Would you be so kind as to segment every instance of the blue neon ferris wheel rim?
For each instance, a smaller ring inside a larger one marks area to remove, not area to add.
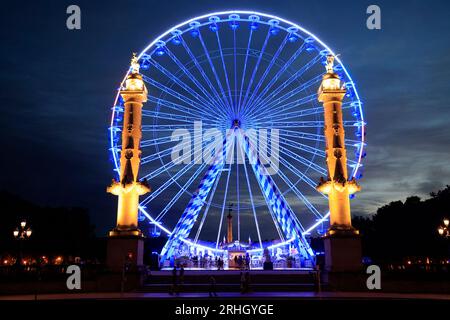
[[[154,55],[157,50],[167,44],[180,35],[202,27],[210,26],[215,23],[234,22],[255,22],[270,26],[274,26],[289,33],[299,37],[305,41],[305,35],[326,50],[327,53],[335,54],[329,47],[316,36],[307,30],[292,22],[273,15],[252,11],[233,10],[233,11],[216,12],[196,17],[185,21],[168,30],[156,38],[143,50],[139,53],[138,58],[140,59],[145,55]],[[351,176],[357,178],[361,167],[362,158],[365,153],[364,149],[365,145],[365,125],[362,105],[355,85],[350,75],[340,59],[336,56],[336,61],[345,75],[347,87],[353,91],[355,98],[352,102],[352,107],[358,110],[357,120],[354,125],[358,127],[360,134],[358,152]],[[116,118],[118,113],[115,107],[119,99],[119,93],[117,93],[114,104],[111,121],[110,136],[110,144],[114,167],[116,172],[119,172],[120,163],[117,155],[118,143],[114,136],[118,133],[115,129]],[[152,222],[167,234],[172,232],[157,221],[148,213],[144,207],[140,207],[141,212]],[[313,230],[328,218],[329,212],[323,216],[323,220],[317,222],[305,229],[305,233],[309,233]],[[124,81],[129,72],[129,69],[122,81]]]

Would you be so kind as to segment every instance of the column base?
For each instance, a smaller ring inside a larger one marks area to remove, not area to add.
[[[119,225],[109,232],[109,237],[143,237],[141,230],[134,226],[123,226]]]
[[[326,236],[347,237],[354,237],[359,235],[359,230],[356,229],[352,226],[336,224],[334,224],[330,226],[330,227],[327,231]]]
[[[107,241],[107,259],[106,264],[109,269],[114,272],[121,272],[124,268],[126,266],[128,270],[137,270],[143,266],[144,244],[144,239],[141,234],[139,235],[131,235],[127,232],[123,233],[113,230],[110,235]]]
[[[335,229],[330,229],[326,236],[324,237],[325,259],[325,271],[330,272],[360,272],[362,269],[362,255],[361,240],[357,230],[353,229],[344,231],[340,231]]]
[[[364,276],[362,272],[362,258],[361,241],[358,230],[351,228],[343,228],[335,227],[330,229],[324,238],[325,258],[325,263],[323,277],[324,282],[327,283],[331,290],[346,291],[357,291],[364,290]]]

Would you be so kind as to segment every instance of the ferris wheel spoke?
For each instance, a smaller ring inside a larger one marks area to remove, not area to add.
[[[253,104],[255,105],[262,104],[266,104],[275,97],[279,94],[287,87],[292,83],[299,78],[320,60],[322,56],[321,54],[317,54],[294,73],[287,79],[276,87],[275,89],[271,90],[266,90],[266,92],[261,92],[260,99]],[[274,80],[272,85],[276,83],[279,78],[274,78]],[[288,65],[291,60],[290,60],[285,64]],[[298,50],[302,51],[302,47]]]
[[[176,114],[169,114],[162,112],[156,111],[152,111],[145,109],[142,110],[143,116],[154,117],[158,117],[157,114],[160,113],[162,118],[166,119],[175,120],[181,119],[184,120],[188,118],[192,119],[192,116],[202,120],[207,120],[209,119],[204,113],[202,114],[195,110],[179,104],[164,99],[149,95],[147,99],[149,103],[153,103],[156,105],[160,105],[180,112],[187,115],[187,116]],[[123,112],[122,110],[117,112]]]
[[[223,202],[221,208],[221,216],[219,224],[216,242],[215,248],[217,249],[219,245],[220,238],[220,234],[222,229],[224,214],[225,209],[226,205],[227,196],[228,192],[228,188],[230,179],[231,171],[231,165],[230,163],[228,167],[228,171],[227,178],[225,188]]]
[[[292,148],[303,151],[309,153],[313,155],[317,155],[323,158],[325,158],[325,151],[322,150],[299,142],[285,137],[280,137],[280,143],[282,143]]]
[[[167,108],[181,112],[182,114],[165,113],[160,111],[155,111],[143,110],[143,116],[149,116],[157,118],[159,114],[161,114],[160,118],[172,120],[176,120],[180,121],[191,122],[195,119],[201,120],[202,122],[207,123],[211,122],[211,118],[206,112],[199,113],[199,111],[184,106],[161,98],[157,98],[152,96],[148,96],[148,101]],[[218,116],[216,120],[217,123],[223,123],[222,117]]]
[[[212,97],[207,97],[210,101],[207,100],[192,88],[184,82],[182,81],[176,76],[153,59],[149,59],[150,64],[156,68],[168,78],[179,86],[194,98],[198,100],[205,109],[205,111],[208,110],[211,112],[221,111],[220,108],[217,110],[212,110],[215,109],[210,103]],[[183,67],[183,71],[186,70],[185,73],[192,82],[196,81],[192,74],[176,59],[173,55],[170,50],[167,49],[166,51],[170,57],[174,57],[172,59],[179,63],[180,63],[180,68]]]
[[[142,127],[142,131],[173,131],[179,129],[193,130],[195,127],[195,122],[197,121],[194,121],[190,124],[159,124],[159,123],[148,125],[143,125]],[[200,121],[203,128],[210,129],[217,129],[221,131],[226,131],[227,127],[219,121],[212,122],[204,121]]]
[[[315,217],[319,219],[323,218],[323,216],[311,203],[303,194],[296,185],[296,184],[291,181],[282,171],[279,167],[276,174],[283,180],[283,182],[288,186],[288,190],[287,190],[282,194],[284,194],[291,190],[295,195],[295,196],[303,202],[307,208]],[[302,232],[304,231],[303,227],[298,218],[296,214],[293,214],[293,219],[301,226],[302,230]],[[269,159],[265,159],[266,162]],[[265,158],[264,156],[261,158]]]
[[[283,158],[278,159],[282,165],[286,167],[292,172],[299,178],[315,191],[322,195],[325,199],[326,198],[328,197],[324,194],[320,193],[316,190],[317,182],[314,181],[306,175],[299,170],[289,162]]]
[[[286,241],[286,239],[280,227],[275,214],[272,207],[274,203],[270,203],[269,200],[265,199],[266,203],[267,207],[268,205],[270,215],[275,226],[279,237],[282,243]]]
[[[178,164],[184,162],[190,158],[192,156],[189,154],[184,154],[184,153],[176,160],[178,160],[176,164],[175,161],[172,161],[163,165],[155,170],[149,173],[144,176],[145,179],[149,180],[155,177],[164,172],[169,170]],[[189,164],[193,164],[200,163],[202,159],[202,155],[203,156],[201,152],[198,154],[196,156],[194,151],[195,158],[193,160],[189,161]],[[195,149],[203,145],[203,141],[198,141],[200,142],[195,143],[193,147]],[[164,137],[165,139],[169,139],[170,142],[173,142],[171,137]],[[159,138],[155,139],[156,140]],[[157,145],[159,144],[154,144]]]
[[[261,92],[258,98],[254,101],[253,105],[256,105],[260,103],[265,97],[267,93],[269,93],[272,87],[282,76],[288,69],[292,64],[304,51],[305,47],[305,43],[303,43],[294,53],[275,75],[269,82]]]
[[[231,109],[231,107],[227,101],[226,95],[223,88],[222,84],[218,75],[215,68],[210,56],[209,51],[207,48],[200,31],[198,36],[199,38],[204,51],[209,63],[211,69],[214,75],[219,89],[221,94],[221,99],[223,99],[224,103],[228,108],[227,110],[230,117],[234,116],[233,115],[229,113]]]
[[[286,144],[294,148],[314,154],[325,158],[325,153],[322,149],[318,149],[290,139],[291,138],[297,138],[324,142],[324,137],[318,135],[310,133],[305,133],[284,129],[280,129],[280,142],[283,138],[283,140]],[[351,148],[356,148],[358,151],[364,145],[359,141],[348,139],[344,144]],[[347,160],[349,166],[353,167],[358,166],[362,167],[363,165],[356,161],[349,158]]]
[[[160,111],[146,110],[142,110],[142,116],[145,117],[149,117],[153,119],[157,118],[158,119],[171,120],[175,121],[182,122],[192,123],[192,117],[175,114],[162,112]]]
[[[216,101],[221,101],[217,93],[216,97],[213,97],[196,78],[179,60],[169,49],[168,52],[169,55],[189,78],[200,90],[200,91],[207,97],[205,98],[210,100],[210,101],[206,103],[211,106],[213,110],[217,110],[215,111],[221,113],[225,116],[227,115],[223,112],[222,108],[218,108],[216,104],[213,103]]]
[[[143,80],[150,85],[155,87],[160,90],[187,104],[191,106],[193,108],[200,112],[204,111],[202,109],[198,107],[198,103],[197,103],[191,99],[182,94],[181,94],[174,90],[147,76],[143,75]]]
[[[274,129],[289,128],[323,128],[324,124],[324,121],[314,121],[286,121],[285,122],[281,121],[263,121],[259,122],[255,121],[254,125],[261,128],[270,128]],[[343,121],[343,127],[355,127],[355,121],[351,121],[345,120],[347,121]]]
[[[173,149],[169,148],[162,151],[146,156],[141,159],[141,165],[144,165],[151,162],[159,159],[165,156],[169,156],[171,154],[172,150]]]
[[[311,168],[322,175],[325,176],[327,175],[327,170],[324,168],[305,158],[281,146],[280,147],[280,152],[295,160],[309,168]]]
[[[240,88],[239,93],[239,99],[238,104],[239,116],[241,113],[241,103],[243,88],[244,83],[245,79],[246,72],[248,59],[249,56],[250,46],[252,38],[253,31],[251,28],[249,35],[247,47],[244,61],[244,65],[242,75]]]
[[[179,199],[188,189],[197,178],[200,174],[206,167],[206,163],[203,163],[188,180],[183,186],[177,193],[167,204],[156,217],[155,220],[157,221],[161,221],[163,217],[167,214],[172,207]]]
[[[299,118],[311,116],[324,113],[323,112],[323,107],[312,107],[314,108],[309,108],[297,110],[296,111],[284,112],[274,115],[264,115],[260,117],[256,118],[260,121],[272,120],[276,121],[291,120]]]
[[[199,118],[203,118],[205,116],[201,114],[200,115],[199,111],[190,108],[165,99],[149,95],[148,98],[148,102],[163,106],[169,108],[173,110],[178,111],[191,116],[193,115]]]
[[[141,165],[143,165],[159,159],[163,157],[168,156],[172,153],[172,147],[170,147],[166,149],[152,154],[148,156],[142,157],[141,161]],[[190,147],[190,141],[186,142],[185,142],[180,145],[182,147],[189,145]]]
[[[280,168],[278,168],[277,173],[286,184],[289,188],[289,190],[292,190],[297,197],[304,202],[304,203],[307,207],[316,217],[321,218],[323,217],[321,213],[317,210],[303,194],[298,188],[295,183],[294,183],[284,174]],[[270,163],[268,158],[263,154],[259,154],[259,156],[263,158],[266,162],[266,163]],[[326,171],[322,173],[325,175],[328,173]],[[294,159],[298,161],[300,160],[296,158],[295,158]],[[294,217],[298,220],[297,216]],[[267,145],[264,146],[267,148]]]
[[[176,130],[181,129],[189,130],[194,128],[194,123],[190,124],[161,124],[143,125],[142,127],[142,131],[144,132],[148,132],[148,131],[152,132],[156,131],[157,132],[161,132],[172,131]],[[202,127],[205,127],[209,129],[214,128],[225,130],[225,126],[217,126],[216,124],[208,123],[203,123],[202,121]]]
[[[289,37],[289,35],[287,34],[280,45],[275,53],[272,57],[271,61],[270,62],[266,68],[258,83],[252,93],[247,103],[250,107],[254,99],[258,96],[256,95],[264,81],[268,75],[286,44]]]
[[[150,117],[154,119],[158,119],[169,120],[188,123],[192,125],[195,120],[192,116],[187,116],[170,113],[161,112],[161,111],[146,110],[142,110],[142,116],[145,117]],[[215,118],[215,122],[211,122],[211,118],[203,118],[203,117],[198,119],[198,121],[201,121],[203,125],[209,126],[222,127],[223,122],[220,118],[216,119]]]
[[[301,163],[307,166],[312,168],[316,171],[324,176],[328,175],[327,174],[327,170],[291,151],[283,147],[280,147],[280,152]],[[356,161],[349,159],[347,159],[348,165],[351,167],[358,165]],[[285,143],[294,148],[303,150],[304,152],[304,147],[295,146],[290,143]],[[315,189],[316,183],[310,179],[308,185]],[[318,155],[323,158],[325,157],[325,153],[315,153],[313,154]],[[283,165],[287,166],[285,161],[281,157],[279,162],[284,164]],[[290,169],[295,168],[291,165],[288,165]],[[302,178],[307,176],[302,173]],[[296,169],[299,174],[301,172]]]
[[[216,89],[211,82],[205,71],[194,54],[193,54],[191,50],[184,40],[184,38],[180,37],[181,38],[181,42],[183,46],[193,62],[197,69],[200,73],[210,89],[213,93],[215,98],[212,100],[218,102],[223,109],[226,110],[226,107]]]
[[[254,117],[257,119],[261,118],[262,119],[277,119],[281,116],[283,118],[287,111],[300,106],[317,101],[317,94],[311,94],[311,95],[298,99],[277,107],[278,108],[272,108],[272,106],[260,106],[254,114],[250,115],[250,117]],[[270,111],[270,115],[269,113],[265,111]]]
[[[323,127],[323,121],[318,120],[316,121],[312,120],[302,121],[274,121],[268,120],[266,121],[254,121],[253,123],[256,127],[263,128],[279,129],[286,128],[315,128],[319,127],[319,128]]]
[[[228,77],[228,73],[227,70],[223,53],[222,49],[222,45],[220,40],[219,31],[218,31],[216,32],[215,32],[221,58],[223,70],[224,71],[225,79],[228,90],[229,100],[230,98],[229,104],[234,113],[233,117],[235,117],[235,113],[233,101],[231,94],[231,89]]]
[[[142,148],[144,148],[159,145],[172,142],[171,137],[159,137],[157,138],[142,140],[140,146]]]
[[[317,182],[314,181],[299,170],[289,162],[284,159],[283,157],[279,157],[279,162],[288,168],[292,171],[300,178],[307,183],[310,187],[316,191]],[[267,144],[261,141],[260,143],[268,150],[267,148]],[[270,161],[263,155],[262,155],[266,161]]]
[[[141,202],[141,205],[145,205],[152,201],[172,184],[189,170],[196,164],[196,160],[200,160],[201,155],[192,161],[181,169],[162,185],[156,190],[151,193],[148,197]],[[151,173],[144,176],[143,179],[152,179],[149,177],[155,177],[164,172],[170,169],[176,165],[172,162],[173,163],[168,163],[159,168]]]
[[[296,138],[314,141],[317,141],[325,143],[325,137],[322,135],[311,133],[295,131],[290,130],[286,129],[280,129],[280,135],[284,135],[285,134],[290,137],[294,137]],[[362,144],[361,143],[361,142],[356,140],[348,139],[346,137],[345,145],[349,147],[356,147]]]
[[[264,115],[263,117],[259,117],[258,120],[266,119],[281,120],[291,120],[294,118],[298,118],[303,117],[320,114],[323,114],[323,108],[321,105],[320,107],[316,107],[297,110],[296,111],[284,112],[280,112],[276,114]],[[349,109],[351,106],[351,102],[347,102],[342,104],[342,110]],[[317,94],[313,96],[317,97]],[[297,103],[296,106],[298,106]]]
[[[257,71],[263,55],[265,51],[268,41],[270,37],[270,30],[269,30],[264,41],[262,48],[259,54],[258,59],[253,70],[251,77],[248,84],[244,98],[242,105],[242,107],[245,111],[248,96],[255,77]]]
[[[169,147],[156,153],[154,153],[148,156],[142,157],[141,161],[141,165],[146,164],[159,159],[163,157],[171,155],[173,148],[172,146]],[[159,140],[152,144],[150,145],[158,146],[168,142],[168,137],[164,137],[164,140]],[[189,140],[184,142],[183,142],[178,146],[182,149],[184,149],[184,147],[189,146],[190,149],[191,147],[191,141]],[[144,146],[150,146],[149,140],[144,140],[146,141],[146,145]],[[194,148],[199,145],[199,143],[195,143],[197,144],[194,144]],[[173,142],[171,137],[169,142]]]
[[[270,94],[270,96],[262,103],[254,108],[256,113],[260,112],[263,110],[270,110],[276,114],[291,109],[296,106],[305,103],[313,101],[317,99],[317,95],[316,93],[292,102],[282,105],[281,104],[287,100],[319,83],[322,78],[322,74],[321,74],[300,85],[294,88],[290,91],[284,94],[280,97],[275,99],[275,95]]]
[[[316,63],[321,57],[320,53],[312,59],[307,63],[304,65],[297,71],[275,89],[270,91],[271,92],[267,94],[265,98],[262,98],[262,94],[260,95],[261,99],[260,100],[255,102],[253,106],[263,105],[263,106],[268,104],[289,85],[300,77]]]
[[[220,170],[216,178],[215,177],[215,182],[209,196],[209,201],[208,199],[207,205],[203,213],[203,215],[194,239],[194,243],[197,243],[205,221],[209,211],[216,189],[222,173],[222,170]]]
[[[275,113],[278,113],[286,111],[286,105],[290,105],[288,104],[280,105],[287,100],[305,91],[313,86],[317,86],[317,84],[323,79],[321,74],[286,93],[280,97],[276,99],[269,102],[265,107],[275,111]],[[304,97],[298,100],[302,101],[306,100],[307,102],[316,100],[318,96],[317,93],[315,93],[308,96]],[[288,109],[292,109],[292,107]]]
[[[245,157],[244,155],[245,151],[242,150],[242,146],[240,143],[239,146],[241,148],[241,152],[242,161],[245,173],[248,191],[249,191],[250,201],[256,228],[259,242],[261,250],[263,248],[260,230],[259,227],[259,223],[257,217],[254,201],[251,186],[247,168],[245,161]]]
[[[172,176],[167,180],[166,180],[164,184],[154,191],[147,197],[141,202],[141,205],[145,205],[151,202],[152,201],[163,192],[178,179],[185,173],[194,166],[194,161],[190,164],[185,166],[179,171],[174,175]]]

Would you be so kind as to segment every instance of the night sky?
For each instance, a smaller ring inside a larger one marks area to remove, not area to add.
[[[148,1],[57,1],[8,2],[2,5],[1,29],[1,67],[0,82],[1,108],[0,127],[3,144],[1,162],[1,188],[43,205],[83,206],[89,209],[99,234],[103,234],[115,224],[116,198],[104,192],[113,177],[108,151],[108,130],[111,107],[116,90],[129,62],[131,52],[141,50],[157,36],[172,26],[192,17],[220,10],[244,9],[270,13],[298,23],[314,33],[338,53],[351,73],[364,103],[368,144],[364,178],[361,182],[363,190],[352,203],[353,214],[372,214],[380,205],[415,194],[422,197],[450,183],[450,126],[450,114],[448,102],[450,72],[449,1],[375,1],[382,9],[382,30],[372,31],[366,28],[366,8],[374,1],[302,1],[298,0],[208,1]],[[66,8],[71,4],[80,5],[82,14],[82,30],[70,32],[66,27]]]

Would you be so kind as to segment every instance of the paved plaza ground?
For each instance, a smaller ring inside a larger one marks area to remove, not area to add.
[[[85,293],[53,294],[31,295],[22,295],[0,296],[0,300],[56,300],[67,299],[72,300],[83,299],[94,300],[103,299],[107,300],[114,299],[209,299],[255,299],[259,300],[272,299],[321,299],[325,300],[342,299],[373,299],[380,300],[403,299],[432,300],[437,300],[450,301],[450,294],[434,294],[392,293],[370,292],[324,292],[320,293],[308,292],[256,292],[244,294],[233,292],[218,292],[218,297],[210,298],[208,293],[182,293],[178,296],[172,296],[166,293],[123,293],[117,292],[115,293]]]

